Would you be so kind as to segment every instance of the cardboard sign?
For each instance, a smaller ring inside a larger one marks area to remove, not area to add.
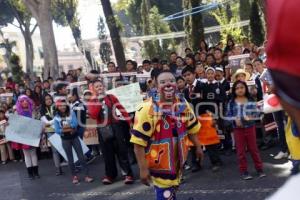
[[[86,127],[84,135],[83,140],[86,145],[97,145],[99,144],[98,133],[96,126],[97,124],[96,120],[91,119],[87,119],[87,129]]]
[[[43,127],[43,123],[39,120],[36,120],[31,118],[18,115],[14,114],[10,114],[12,115],[9,115],[9,121],[5,131],[6,140],[9,141],[16,142],[22,144],[28,145],[30,146],[39,147],[40,140]]]
[[[50,141],[51,145],[53,145],[57,151],[61,154],[66,161],[68,161],[67,157],[62,145],[62,141],[61,137],[57,134],[53,134],[52,136],[47,139]],[[85,145],[83,141],[79,138],[84,155],[85,154],[89,151],[88,147]],[[72,148],[74,162],[75,164],[78,160],[78,157],[74,149],[75,148]]]
[[[250,57],[250,54],[241,54],[243,55],[229,56],[228,59],[229,63],[228,67],[229,66],[231,70],[231,74],[233,74],[239,69],[243,67],[242,65],[245,64],[246,59]]]

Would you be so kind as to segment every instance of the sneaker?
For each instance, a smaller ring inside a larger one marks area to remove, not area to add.
[[[102,183],[105,185],[109,185],[113,183],[113,182],[112,178],[106,176],[106,178],[105,176],[102,180]]]
[[[80,182],[78,177],[77,176],[73,176],[72,183],[76,185],[76,184],[80,184],[78,183]]]
[[[88,176],[85,177],[85,182],[87,183],[91,183],[95,180],[94,179]]]
[[[2,165],[6,165],[7,163],[7,161],[2,161]]]
[[[273,158],[276,160],[285,159],[283,158],[288,158],[288,156],[289,156],[287,152],[285,153],[281,151]]]
[[[124,182],[124,184],[129,185],[129,184],[133,184],[134,182],[134,180],[132,176],[126,176]]]
[[[257,172],[258,178],[262,178],[266,177],[266,174],[261,170]]]
[[[253,178],[248,172],[244,172],[241,176],[241,179],[246,180],[252,180]]]
[[[186,170],[187,171],[191,169],[191,168],[192,167],[187,164],[184,165],[184,170]]]

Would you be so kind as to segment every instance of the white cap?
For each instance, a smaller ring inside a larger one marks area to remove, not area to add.
[[[219,71],[224,72],[223,68],[219,67],[217,67],[216,66],[215,71]]]
[[[210,70],[213,70],[211,71],[215,72],[215,69],[212,67],[207,67],[205,71],[206,73]]]

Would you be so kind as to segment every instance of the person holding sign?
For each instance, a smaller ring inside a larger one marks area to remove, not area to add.
[[[76,115],[73,111],[72,112],[64,99],[60,99],[56,101],[56,105],[57,111],[54,121],[55,132],[61,136],[63,149],[65,150],[67,157],[69,166],[71,170],[71,173],[73,177],[73,184],[78,184],[80,180],[79,179],[76,172],[73,155],[72,149],[74,149],[81,164],[83,168],[85,175],[85,182],[89,183],[93,182],[93,178],[89,177],[89,171],[83,152],[79,138],[78,131],[78,123]]]
[[[27,168],[29,179],[40,178],[38,168],[38,160],[36,151],[36,147],[33,147],[28,145],[12,142],[12,148],[16,150],[18,150],[22,149],[24,154],[25,159],[25,163]],[[18,99],[16,104],[16,108],[17,114],[21,115],[22,116],[32,118],[33,110],[34,105],[32,100],[27,96],[25,95],[21,95]]]
[[[9,142],[6,141],[5,136],[5,127],[7,122],[7,118],[5,116],[5,109],[4,111],[2,107],[0,110],[0,146],[1,158],[2,164],[6,164],[9,156],[10,160],[14,160],[15,159],[14,156],[12,149]]]
[[[151,99],[141,104],[135,114],[135,122],[133,127],[131,141],[135,147],[135,153],[138,160],[140,171],[140,179],[143,184],[150,186],[150,180],[154,185],[156,193],[156,200],[176,199],[176,191],[180,183],[183,171],[183,167],[187,157],[188,149],[188,138],[195,145],[198,158],[201,159],[203,155],[202,148],[198,141],[197,136],[200,127],[199,123],[187,101],[183,98],[176,98],[175,91],[177,90],[175,76],[169,71],[163,71],[158,75],[156,83],[160,96],[160,100]]]
[[[48,94],[46,94],[43,98],[42,104],[41,107],[41,120],[45,125],[45,133],[46,133],[48,138],[55,134],[54,125],[54,116],[55,112],[54,108],[54,104],[52,96]],[[60,156],[58,152],[52,144],[51,146],[53,159],[56,169],[56,176],[59,176],[63,174],[60,164]]]
[[[89,102],[88,107],[90,117],[97,120],[98,127],[99,140],[102,151],[104,157],[105,167],[105,176],[102,180],[102,184],[112,184],[118,173],[115,157],[117,155],[120,167],[124,173],[124,184],[131,184],[134,182],[133,175],[128,156],[128,147],[126,141],[124,132],[121,127],[120,123],[120,119],[116,116],[116,109],[118,109],[130,127],[131,127],[131,119],[129,115],[123,106],[115,96],[110,94],[106,94],[105,88],[103,82],[100,80],[98,80],[93,83],[94,90],[97,96]]]

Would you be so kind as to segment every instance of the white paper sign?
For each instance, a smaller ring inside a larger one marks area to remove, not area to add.
[[[5,131],[6,140],[9,141],[16,142],[22,144],[28,145],[30,146],[39,147],[39,146],[43,124],[40,120],[36,120],[31,118],[18,115],[14,114],[10,114],[9,117],[8,125]]]
[[[108,94],[112,94],[116,96],[119,100],[120,102],[125,108],[128,113],[133,112],[135,112],[137,107],[143,102],[143,96],[140,91],[140,88],[139,83],[134,83],[127,85],[112,89],[112,90],[107,91]]]
[[[67,162],[68,160],[65,151],[63,148],[62,144],[62,140],[60,136],[57,134],[53,134],[52,136],[48,138],[49,141],[61,155]],[[79,138],[84,155],[85,154],[89,151],[88,147],[85,145],[83,141]],[[75,148],[72,148],[73,155],[74,161],[75,164],[78,160],[78,157],[74,149]]]

